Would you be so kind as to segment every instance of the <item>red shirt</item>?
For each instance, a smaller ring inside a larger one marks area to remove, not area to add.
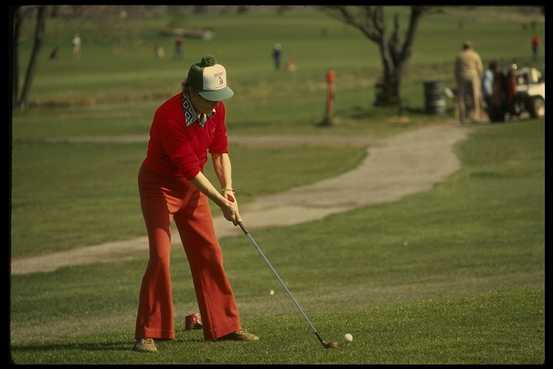
[[[225,120],[225,110],[224,103],[220,102],[216,105],[214,114],[208,119],[203,128],[197,122],[187,127],[185,123],[185,117],[182,104],[182,92],[165,101],[156,111],[150,130],[150,136],[148,147],[147,156],[144,161],[144,165],[155,172],[170,177],[184,177],[189,180],[193,179],[203,168],[207,160],[207,150],[211,153],[228,153],[228,141]]]

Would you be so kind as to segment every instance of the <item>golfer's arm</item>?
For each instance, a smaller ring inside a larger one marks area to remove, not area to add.
[[[232,189],[232,171],[230,159],[228,153],[223,153],[221,154],[212,154],[213,167],[220,183],[222,189]]]
[[[192,182],[196,187],[200,191],[203,193],[210,199],[220,207],[224,206],[227,201],[211,183],[207,177],[200,171],[192,180]]]

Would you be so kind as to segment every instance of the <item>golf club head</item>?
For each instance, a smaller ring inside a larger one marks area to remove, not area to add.
[[[338,342],[334,341],[323,341],[323,347],[328,349],[329,348],[338,348],[339,346]]]

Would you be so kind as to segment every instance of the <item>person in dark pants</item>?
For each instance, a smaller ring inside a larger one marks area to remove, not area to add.
[[[282,49],[281,45],[277,43],[274,46],[272,54],[275,67],[275,70],[279,70],[280,69],[282,53]]]
[[[539,51],[540,39],[538,35],[534,35],[531,39],[531,43],[533,59],[536,60],[537,60]]]
[[[488,64],[488,68],[484,72],[482,80],[482,93],[485,104],[486,110],[489,116],[489,111],[492,105],[493,87],[494,77],[498,68],[497,61],[493,60]]]
[[[504,72],[499,67],[498,62],[490,62],[490,69],[493,73],[492,86],[492,93],[490,97],[486,102],[488,115],[491,122],[504,122],[506,113],[508,109],[507,104],[507,93],[508,87],[507,78]]]
[[[182,55],[182,45],[183,41],[181,36],[177,36],[175,40],[175,56],[176,58],[180,58]]]

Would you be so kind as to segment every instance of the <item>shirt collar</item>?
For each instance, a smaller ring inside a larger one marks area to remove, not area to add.
[[[197,122],[203,129],[208,119],[217,111],[214,109],[208,113],[199,113],[196,111],[188,94],[183,91],[182,96],[182,105],[185,116],[185,124],[187,128]]]

